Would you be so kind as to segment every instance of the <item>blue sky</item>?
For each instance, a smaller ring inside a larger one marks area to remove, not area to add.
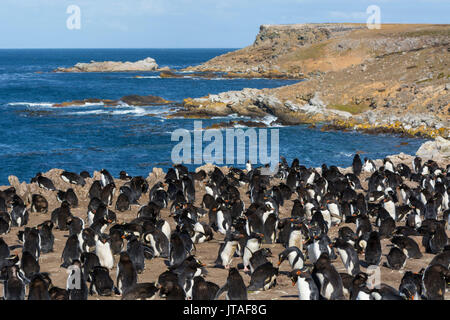
[[[381,23],[450,23],[450,0],[280,0],[70,0],[0,0],[0,48],[187,48],[191,47],[204,48],[237,48],[247,46],[253,42],[261,24],[279,24],[317,22],[367,22],[366,8],[370,5],[378,5],[381,10]],[[69,30],[66,26],[66,21],[71,14],[66,13],[68,5],[78,5],[81,11],[81,28],[77,30]]]

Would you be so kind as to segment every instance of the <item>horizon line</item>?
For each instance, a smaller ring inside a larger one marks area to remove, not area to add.
[[[22,48],[12,47],[10,48],[0,48],[0,50],[63,50],[68,49],[73,50],[96,49],[102,49],[127,50],[131,49],[136,50],[141,50],[156,49],[160,50],[175,49],[241,49],[245,47],[58,47],[36,47]]]

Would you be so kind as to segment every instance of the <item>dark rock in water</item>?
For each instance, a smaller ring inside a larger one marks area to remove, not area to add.
[[[160,72],[160,77],[163,78],[183,78],[184,76],[184,75],[173,73],[175,72],[169,71],[164,71]]]
[[[156,105],[167,104],[171,102],[171,101],[166,100],[163,98],[156,96],[149,95],[149,96],[130,95],[128,96],[122,97],[120,100],[125,103],[129,105],[139,106],[152,105]]]

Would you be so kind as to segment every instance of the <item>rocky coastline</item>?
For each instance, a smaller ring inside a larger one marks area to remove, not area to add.
[[[355,130],[370,133],[391,133],[414,137],[434,138],[440,136],[449,139],[450,115],[450,25],[383,25],[381,30],[368,30],[364,25],[352,24],[304,24],[281,26],[262,26],[253,45],[215,58],[201,65],[188,68],[184,71],[193,72],[235,74],[239,76],[264,77],[268,70],[277,70],[279,77],[308,79],[295,84],[273,89],[232,91],[198,98],[188,98],[183,101],[183,109],[170,116],[183,116],[188,118],[236,115],[260,118],[270,115],[276,117],[278,123],[287,125],[324,123],[323,130]]]

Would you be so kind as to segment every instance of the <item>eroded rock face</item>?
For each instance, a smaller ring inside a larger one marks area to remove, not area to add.
[[[119,72],[142,71],[155,71],[158,69],[158,65],[153,58],[148,57],[148,58],[134,62],[126,62],[108,61],[100,62],[92,61],[89,63],[77,63],[75,66],[67,68],[57,68],[54,72]]]
[[[416,154],[418,156],[424,159],[430,159],[444,161],[450,161],[450,141],[442,137],[437,137],[434,141],[430,141],[423,144],[419,149]]]

